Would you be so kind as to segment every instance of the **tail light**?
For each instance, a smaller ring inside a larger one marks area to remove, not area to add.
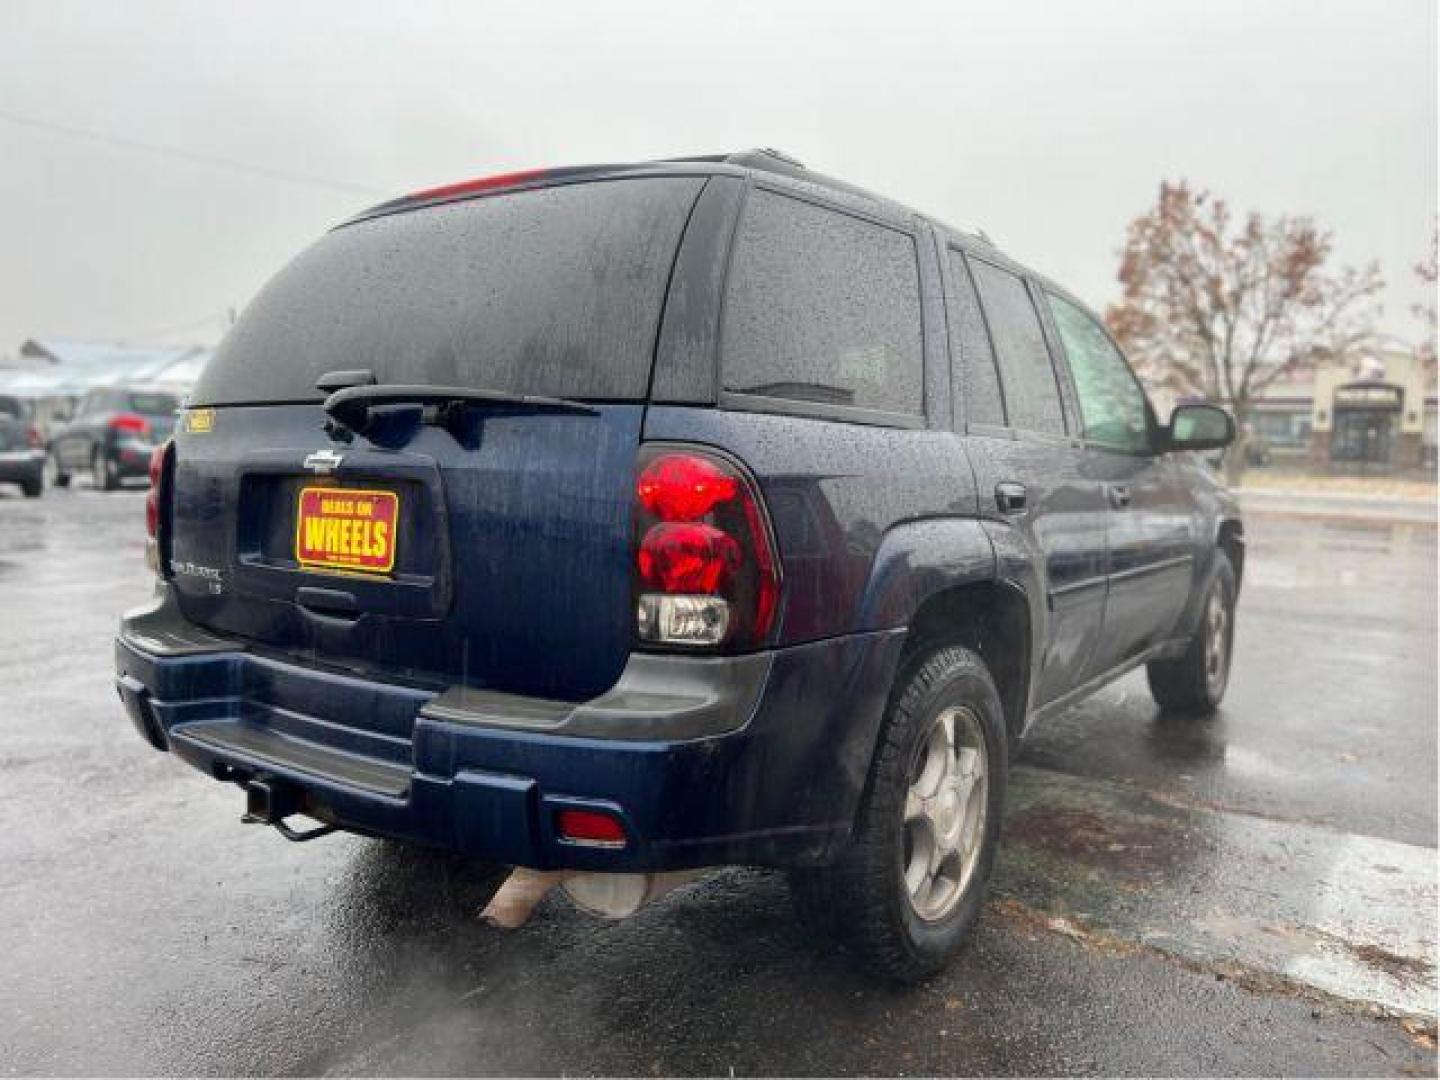
[[[664,646],[747,649],[765,645],[774,626],[780,597],[780,570],[764,505],[755,484],[738,466],[716,454],[672,447],[648,447],[641,450],[636,488],[635,563],[637,635],[642,643]]]
[[[146,527],[149,539],[147,547],[147,561],[156,573],[164,577],[164,568],[168,560],[168,536],[170,493],[172,474],[173,440],[168,439],[151,453],[148,470],[150,486],[146,496],[145,509]]]
[[[36,450],[43,449],[43,440],[37,427],[33,425],[29,425],[26,431],[26,437],[29,447]]]
[[[110,419],[108,426],[111,430],[121,433],[145,437],[150,434],[151,428],[149,421],[143,416],[133,413],[118,413]]]

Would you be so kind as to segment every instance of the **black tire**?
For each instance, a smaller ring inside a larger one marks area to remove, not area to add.
[[[34,475],[21,482],[21,486],[24,496],[31,499],[37,498],[41,497],[44,487],[42,474],[37,471]]]
[[[967,648],[947,647],[911,659],[901,669],[882,727],[851,841],[829,867],[792,870],[790,877],[797,915],[809,928],[835,941],[873,974],[903,982],[916,982],[936,973],[953,958],[978,919],[998,842],[1006,788],[1007,740],[1000,697],[984,661]],[[934,918],[922,918],[905,879],[906,861],[913,854],[907,843],[906,806],[916,762],[928,763],[933,735],[942,718],[959,710],[976,735],[976,750],[983,741],[985,788],[974,797],[984,815],[974,826],[978,844],[956,877],[950,906]]]
[[[1228,684],[1234,634],[1236,587],[1234,570],[1227,556],[1221,551],[1215,551],[1215,564],[1204,591],[1199,626],[1186,652],[1179,659],[1154,661],[1147,665],[1147,676],[1152,695],[1163,712],[1177,716],[1202,717],[1212,715],[1221,702]],[[1217,660],[1211,650],[1215,642],[1216,628],[1212,620],[1214,604],[1218,604],[1223,621],[1218,630],[1220,653]]]
[[[58,488],[65,488],[70,485],[71,475],[64,471],[55,452],[53,450],[47,455],[46,464],[49,471],[51,485]]]
[[[115,490],[119,486],[118,473],[114,462],[102,449],[96,448],[92,454],[92,476],[94,487],[98,490],[108,492]]]

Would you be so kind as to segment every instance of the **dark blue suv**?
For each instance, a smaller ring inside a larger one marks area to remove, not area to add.
[[[289,819],[442,847],[515,868],[523,880],[646,893],[655,873],[737,863],[785,867],[801,914],[835,935],[877,972],[917,979],[943,964],[977,917],[1000,829],[1008,763],[1027,726],[1141,664],[1164,710],[1204,715],[1224,694],[1244,546],[1236,505],[1195,453],[1230,441],[1230,417],[1206,405],[1182,408],[1163,426],[1104,326],[1074,297],[972,236],[768,152],[514,174],[419,193],[369,210],[329,233],[270,282],[222,343],[170,442],[155,454],[148,508],[157,597],[125,617],[116,649],[119,693],[147,741],[248,792],[248,816],[301,837]]]

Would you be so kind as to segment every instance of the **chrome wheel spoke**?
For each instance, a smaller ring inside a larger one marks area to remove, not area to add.
[[[904,821],[908,824],[925,817],[928,812],[926,806],[926,799],[915,791],[913,786],[907,793],[904,811]]]
[[[963,805],[959,847],[963,856],[968,859],[973,851],[977,850],[981,834],[980,827],[983,821],[985,800],[987,796],[987,781],[983,778],[979,778],[968,788]]]
[[[912,899],[918,899],[923,889],[927,886],[930,876],[930,863],[933,846],[933,839],[927,830],[923,828],[917,831],[920,835],[913,837],[910,857],[904,873],[905,882]]]

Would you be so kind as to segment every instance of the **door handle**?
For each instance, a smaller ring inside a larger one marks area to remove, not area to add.
[[[1131,491],[1128,485],[1112,484],[1109,488],[1110,499],[1113,507],[1117,509],[1127,509],[1131,503]]]
[[[1027,502],[1027,490],[1024,485],[1016,482],[999,482],[995,488],[995,495],[997,506],[1001,513],[1008,514],[1017,514],[1025,511]]]

